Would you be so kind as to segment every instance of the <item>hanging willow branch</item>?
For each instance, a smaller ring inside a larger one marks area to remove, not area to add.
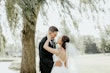
[[[5,7],[6,5],[6,10],[7,16],[9,23],[9,25],[12,30],[16,28],[16,24],[17,24],[19,19],[18,18],[18,13],[16,12],[15,3],[16,5],[16,0],[6,0],[6,4]]]
[[[72,21],[75,28],[78,29],[78,24],[73,15],[72,16],[71,8],[73,10],[75,8],[74,4],[71,4],[73,3],[69,0],[53,0],[47,1],[48,0],[44,1],[44,3],[41,7],[40,11],[40,15],[41,15],[44,21],[43,24],[48,24],[47,21],[48,23],[48,19],[47,12],[50,5],[51,7],[52,2],[54,2],[57,6],[59,15],[61,18],[65,18],[65,22],[66,20],[66,16],[68,15]],[[46,10],[44,6],[47,6],[48,8]],[[59,6],[59,4],[60,4],[60,5]],[[63,21],[63,20],[62,19],[62,21]],[[61,21],[61,23],[62,23],[62,22]]]
[[[67,0],[61,0],[60,2],[63,8],[62,10],[63,12],[64,13],[69,16],[73,23],[74,27],[78,30],[78,24],[73,15],[71,10],[74,10],[75,6],[74,5],[71,1]],[[65,18],[66,20],[66,17]]]
[[[43,19],[43,23],[44,25],[48,24],[48,18],[47,13],[48,9],[45,8],[45,5],[49,8],[48,2],[47,1],[43,1],[41,7],[40,8],[40,12],[39,12],[41,16]]]
[[[38,9],[39,7],[38,8],[39,4],[41,6],[45,0],[17,0],[18,5],[20,6],[23,11],[22,14],[23,12],[23,18],[27,18],[25,19],[31,24],[28,24],[32,30],[33,29],[35,28],[34,25],[32,25],[34,21],[37,21],[34,19],[30,17],[34,16],[32,17],[37,17],[37,10],[40,10]]]
[[[14,29],[16,29],[19,18],[18,19],[18,14],[19,14],[16,10],[15,4],[18,4],[21,8],[23,11],[24,9],[23,14],[23,15],[27,17],[24,18],[28,18],[27,19],[30,23],[29,27],[30,25],[30,28],[34,29],[32,28],[36,28],[32,26],[34,25],[31,25],[31,24],[33,21],[31,17],[31,16],[35,16],[36,18],[36,10],[34,10],[36,6],[36,9],[38,5],[36,5],[40,3],[42,6],[42,2],[43,4],[45,0],[6,0],[6,8],[7,16],[9,23],[9,25],[12,30],[13,33]],[[32,15],[31,13],[32,11]]]
[[[5,47],[6,41],[4,35],[2,33],[2,28],[0,24],[0,56],[4,56],[5,54],[5,48],[6,46]]]

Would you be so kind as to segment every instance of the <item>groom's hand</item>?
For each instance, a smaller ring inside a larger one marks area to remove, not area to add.
[[[57,66],[61,67],[62,65],[61,61],[56,61],[55,64],[55,66]]]

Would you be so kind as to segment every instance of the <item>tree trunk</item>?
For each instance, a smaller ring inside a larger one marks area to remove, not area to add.
[[[35,37],[36,23],[37,17],[39,12],[40,4],[39,2],[36,6],[37,7],[31,7],[33,6],[32,4],[32,1],[34,0],[30,0],[30,2],[26,2],[26,6],[23,6],[22,10],[23,8],[23,25],[24,25],[22,33],[22,56],[21,69],[20,73],[36,73],[36,58],[35,43]],[[25,2],[27,0],[23,0],[25,4]],[[32,5],[32,6],[29,6],[31,5]]]
[[[22,37],[22,47],[23,45],[22,49],[23,47],[22,54],[22,58],[21,69],[21,73],[36,73],[36,66],[35,53],[35,31],[32,30],[28,24],[29,24],[28,21],[24,20],[24,25]]]

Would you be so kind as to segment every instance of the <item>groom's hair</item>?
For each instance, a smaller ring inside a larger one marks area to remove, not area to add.
[[[54,32],[58,32],[59,31],[57,27],[53,26],[51,26],[50,28],[49,26],[49,31]]]

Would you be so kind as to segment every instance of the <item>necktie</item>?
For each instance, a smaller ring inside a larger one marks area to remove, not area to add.
[[[55,48],[54,40],[51,40],[53,48]]]

